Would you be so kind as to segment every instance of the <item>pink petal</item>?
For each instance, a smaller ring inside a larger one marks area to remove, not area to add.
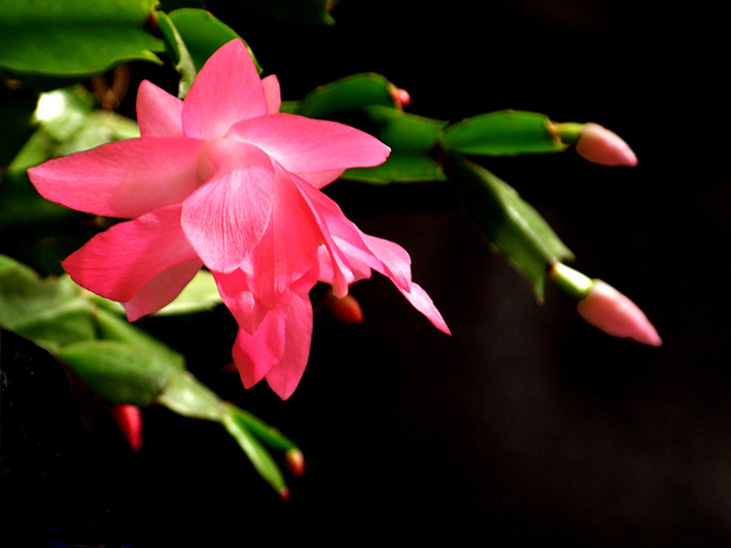
[[[182,112],[183,102],[179,99],[148,81],[144,79],[139,86],[136,103],[137,115],[141,137],[183,137],[182,120]]]
[[[216,174],[206,183],[184,201],[181,221],[186,235],[206,266],[213,271],[230,272],[240,267],[248,255],[260,241],[269,224],[272,209],[274,189],[274,171],[267,155],[256,147],[226,139],[220,139],[206,144],[206,152],[217,169]]]
[[[232,352],[235,364],[239,372],[244,387],[249,388],[255,385],[267,375],[280,361],[284,352],[286,342],[285,333],[286,316],[280,310],[267,315],[254,334],[250,334],[243,329],[239,330]]]
[[[323,172],[309,173],[303,173],[297,174],[300,178],[306,181],[316,188],[321,189],[337,179],[344,173],[345,169],[338,169],[340,170],[335,170]]]
[[[302,377],[307,364],[310,348],[313,324],[313,314],[311,302],[307,296],[294,295],[286,312],[285,341],[284,351],[278,364],[272,368],[266,375],[266,379],[271,389],[283,399],[288,399],[296,389]]]
[[[294,115],[281,113],[241,121],[230,129],[228,136],[253,144],[263,149],[287,170],[293,173],[307,173],[338,170],[354,167],[364,167],[377,165],[384,162],[390,153],[390,149],[375,138],[357,129],[334,122],[310,119]]]
[[[415,308],[430,320],[431,323],[438,329],[447,334],[452,334],[442,316],[435,306],[427,293],[418,284],[411,282],[410,291],[406,291],[397,286],[400,291]]]
[[[640,342],[653,346],[660,346],[662,342],[657,332],[645,315],[631,300],[611,286],[600,280],[593,280],[593,284],[590,294],[578,303],[577,308],[578,312],[586,321],[610,335],[621,337],[628,337]]]
[[[238,38],[224,45],[211,56],[200,71],[184,101],[182,116],[185,136],[205,139],[222,137],[233,124],[241,120],[264,115],[268,112],[266,95],[256,68],[243,42]]]
[[[198,176],[199,155],[203,142],[198,140],[174,137],[167,137],[135,139],[111,143],[83,152],[52,160],[28,170],[30,180],[43,197],[71,208],[102,216],[129,218],[134,218],[161,207],[180,202],[195,190],[201,182]]]
[[[201,261],[197,258],[184,264],[170,268],[162,272],[147,282],[133,298],[123,304],[127,313],[128,321],[134,321],[146,315],[151,314],[160,310],[172,302],[195,276],[203,265]]]
[[[281,98],[279,82],[275,75],[270,75],[261,80],[262,82],[267,104],[267,114],[273,114],[278,113],[281,107]]]
[[[132,300],[151,280],[171,269],[197,261],[196,255],[180,227],[180,205],[173,205],[154,211],[135,220],[120,223],[97,235],[63,262],[64,269],[78,284],[103,297],[124,303]],[[181,289],[187,283],[192,267],[187,267],[166,275],[168,282]],[[158,300],[155,305],[145,307],[147,312],[156,311],[155,306],[161,307],[167,304]],[[134,306],[144,306],[139,302]]]

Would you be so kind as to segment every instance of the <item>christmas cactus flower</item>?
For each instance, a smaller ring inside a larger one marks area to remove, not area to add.
[[[375,166],[386,160],[390,149],[370,135],[341,124],[280,113],[279,83],[273,75],[261,80],[243,41],[234,40],[220,48],[203,67],[183,102],[147,81],[141,83],[136,101],[141,138],[113,143],[51,161],[29,170],[30,179],[43,197],[66,206],[97,215],[128,219],[97,235],[63,262],[64,269],[81,286],[124,305],[130,321],[159,310],[174,299],[203,265],[213,273],[223,300],[237,320],[240,329],[232,352],[245,387],[264,379],[281,398],[288,398],[297,386],[308,359],[312,327],[312,307],[307,294],[317,281],[330,283],[337,298],[345,296],[351,283],[370,276],[373,269],[389,277],[404,296],[440,330],[448,332],[447,326],[425,291],[411,280],[410,257],[399,245],[362,233],[320,189],[337,178],[346,168]]]

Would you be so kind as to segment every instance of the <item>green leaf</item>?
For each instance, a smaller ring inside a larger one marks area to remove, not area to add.
[[[185,43],[167,14],[163,12],[158,12],[157,17],[157,23],[159,28],[165,39],[169,57],[174,61],[176,71],[180,74],[180,78],[178,88],[178,99],[184,99],[191,87],[198,71]]]
[[[447,166],[447,176],[459,185],[465,208],[496,250],[505,256],[508,261],[529,281],[539,302],[543,299],[545,281],[548,270],[554,262],[572,259],[573,255],[538,212],[520,197],[512,187],[485,169],[454,154]]]
[[[397,109],[378,106],[373,106],[366,109],[371,132],[393,150],[385,163],[375,167],[350,169],[343,174],[344,179],[383,184],[392,182],[437,181],[446,180],[441,164],[435,160],[435,151],[441,131],[446,122],[409,114]]]
[[[169,21],[174,27],[193,61],[196,71],[199,71],[211,55],[222,46],[233,39],[243,39],[233,30],[207,11],[200,9],[189,9],[185,8],[173,11],[169,15]],[[244,40],[246,46],[260,73],[261,69],[252,51]]]
[[[148,32],[145,27],[157,4],[157,0],[13,0],[0,3],[0,66],[21,73],[64,76],[82,76],[102,72],[116,65],[135,60],[161,62],[153,52],[164,51],[163,42]]]
[[[276,492],[280,493],[287,488],[281,471],[268,452],[261,444],[254,434],[249,430],[245,422],[239,420],[236,413],[228,413],[224,415],[222,423],[231,436],[235,439],[241,448],[246,454],[261,477],[271,485]]]
[[[148,354],[137,345],[113,340],[90,340],[69,345],[59,351],[57,355],[69,365],[97,391],[106,400],[112,403],[126,403],[141,406],[149,406],[161,392],[167,383],[172,371],[170,364],[156,359],[156,354]]]
[[[320,86],[308,94],[298,105],[296,114],[312,118],[332,119],[344,113],[361,111],[370,106],[379,105],[394,108],[394,102],[390,92],[392,85],[384,76],[373,73],[360,73]]]
[[[510,110],[503,110],[466,119],[447,128],[444,132],[443,145],[448,152],[456,152],[469,155],[499,156],[559,152],[566,149],[566,145],[561,142],[559,138],[550,131],[550,119],[542,114],[530,112]]]

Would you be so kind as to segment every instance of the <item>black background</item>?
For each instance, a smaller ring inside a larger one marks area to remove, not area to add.
[[[665,341],[660,349],[609,338],[581,321],[568,298],[549,287],[544,305],[536,305],[528,285],[491,251],[460,208],[454,192],[445,185],[370,187],[338,182],[328,191],[363,231],[401,243],[412,255],[414,279],[429,292],[453,331],[452,338],[438,332],[406,302],[388,280],[378,276],[351,287],[366,313],[363,325],[339,325],[323,314],[317,315],[310,363],[301,385],[289,401],[281,402],[263,384],[245,393],[235,374],[221,372],[236,329],[223,309],[205,319],[143,320],[143,326],[170,337],[169,342],[192,357],[190,366],[201,379],[299,442],[308,462],[304,479],[290,479],[291,501],[286,505],[261,481],[230,438],[216,425],[186,420],[159,408],[145,410],[144,451],[134,455],[102,414],[91,442],[60,418],[60,404],[49,395],[31,406],[48,429],[52,455],[23,467],[29,491],[14,482],[2,508],[19,530],[35,525],[48,537],[51,525],[134,546],[236,545],[313,541],[336,545],[393,540],[520,546],[551,542],[569,546],[725,546],[731,542],[731,379],[727,347],[729,214],[731,199],[726,172],[727,85],[720,82],[729,65],[717,14],[700,3],[673,8],[654,2],[556,0],[541,2],[522,0],[419,2],[343,0],[333,13],[338,23],[332,28],[270,24],[242,19],[211,1],[208,8],[247,39],[267,73],[277,73],[286,99],[297,99],[315,86],[354,72],[378,71],[412,94],[411,113],[451,120],[502,108],[542,111],[557,121],[598,122],[621,134],[637,153],[640,164],[634,169],[594,167],[572,154],[491,161],[488,166],[538,208],[577,256],[576,267],[617,287],[643,307]],[[11,345],[34,352],[3,332],[4,368]]]

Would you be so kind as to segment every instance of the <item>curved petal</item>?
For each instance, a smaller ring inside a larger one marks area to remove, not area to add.
[[[344,173],[345,169],[338,169],[338,170],[310,173],[299,173],[298,176],[309,183],[316,188],[321,189],[337,179]]]
[[[234,39],[223,46],[212,55],[201,69],[184,101],[182,117],[185,136],[205,139],[222,137],[233,124],[241,120],[264,115],[268,112],[266,95],[256,68],[243,42],[239,39]]]
[[[182,113],[183,101],[148,81],[144,80],[140,84],[137,95],[136,104],[137,117],[141,136],[146,137],[166,136],[171,137],[183,137],[182,120]]]
[[[390,148],[371,136],[357,129],[335,122],[309,119],[301,116],[281,113],[241,121],[232,127],[227,135],[255,145],[263,149],[287,170],[293,173],[308,173],[378,165],[384,162],[390,153]]]
[[[198,187],[200,182],[198,175],[199,153],[203,145],[202,140],[168,137],[134,139],[110,143],[90,150],[55,159],[28,170],[30,179],[40,194],[47,199],[71,208],[102,216],[129,218],[137,217],[155,209],[182,201]]]
[[[232,352],[233,359],[245,388],[252,387],[265,377],[281,360],[285,347],[285,327],[286,319],[283,313],[278,312],[267,315],[253,335],[243,329],[239,330]]]
[[[162,272],[147,282],[133,298],[123,304],[126,310],[129,321],[134,321],[143,316],[159,311],[173,301],[194,277],[204,264],[197,258],[184,264],[170,268]]]
[[[281,99],[280,86],[277,77],[274,75],[270,75],[261,80],[264,89],[267,105],[267,114],[274,114],[279,112],[281,105]]]
[[[288,399],[296,389],[303,375],[309,356],[313,326],[313,312],[311,303],[307,295],[303,296],[294,295],[286,312],[286,320],[284,338],[284,349],[280,361],[265,374],[267,382],[273,391],[284,400]]]
[[[180,227],[180,205],[174,205],[156,210],[135,220],[120,223],[95,236],[80,249],[68,257],[63,263],[63,267],[73,280],[83,287],[106,298],[125,303],[130,301],[154,278],[170,269],[196,261],[200,262]],[[173,273],[166,278],[169,283],[182,287],[189,270],[183,269]],[[150,313],[155,306],[146,306],[146,311]],[[142,303],[135,303],[135,307],[142,309]]]
[[[398,286],[397,287],[410,303],[420,312],[438,329],[447,334],[452,334],[442,316],[433,303],[427,292],[417,284],[412,282],[409,291],[404,290]]]
[[[222,139],[207,145],[206,152],[218,170],[214,176],[184,201],[181,220],[184,232],[206,266],[211,270],[226,273],[239,268],[263,236],[270,222],[273,200],[274,170],[266,154],[255,147],[229,140]]]

